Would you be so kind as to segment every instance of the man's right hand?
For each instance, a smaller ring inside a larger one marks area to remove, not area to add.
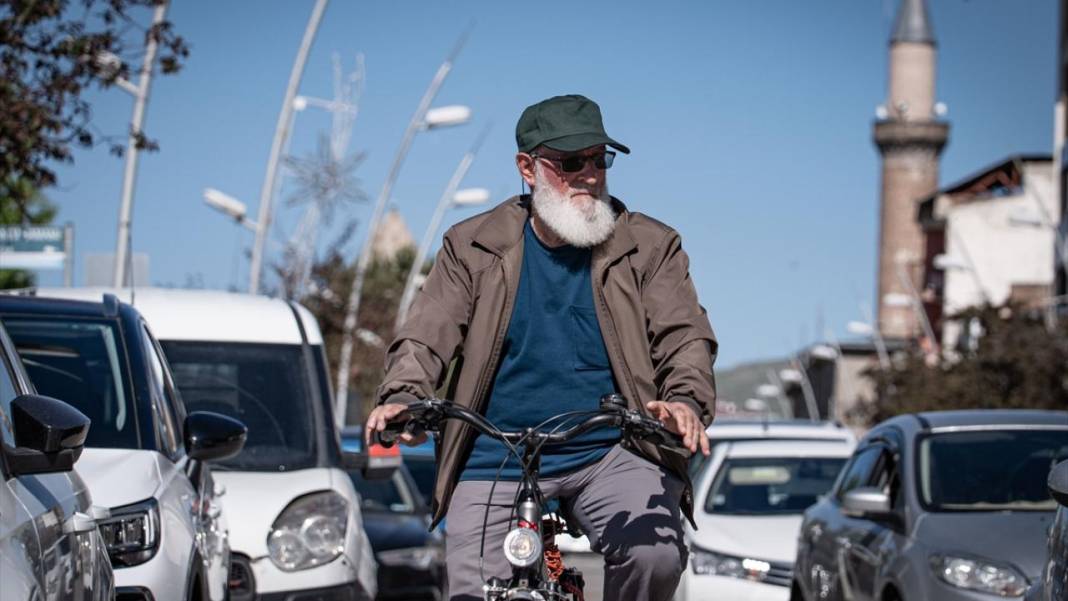
[[[400,403],[386,403],[377,407],[369,414],[364,427],[365,445],[369,447],[374,442],[373,437],[374,432],[384,431],[388,422],[403,421],[407,418],[407,405]],[[421,432],[417,434],[411,434],[406,432],[401,434],[399,438],[400,442],[410,446],[416,446],[428,440],[427,432]]]

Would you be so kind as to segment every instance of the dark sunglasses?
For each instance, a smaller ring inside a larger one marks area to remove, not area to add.
[[[560,166],[561,171],[571,173],[578,172],[583,170],[588,161],[592,161],[594,165],[597,169],[604,170],[612,167],[616,153],[611,151],[591,155],[573,155],[560,158],[544,156],[532,152],[530,156],[536,159],[540,158],[554,162]]]

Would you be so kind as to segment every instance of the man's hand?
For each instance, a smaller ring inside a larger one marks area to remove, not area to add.
[[[651,401],[646,404],[646,408],[653,417],[663,422],[668,429],[683,437],[683,443],[693,455],[699,446],[703,455],[708,456],[710,453],[709,440],[703,424],[691,406],[682,402]]]
[[[373,442],[373,433],[385,430],[387,423],[406,420],[407,405],[399,403],[386,403],[375,408],[369,415],[364,426],[365,444],[368,448]],[[416,446],[425,442],[429,438],[425,431],[414,435],[406,432],[398,438],[403,443],[410,446]]]

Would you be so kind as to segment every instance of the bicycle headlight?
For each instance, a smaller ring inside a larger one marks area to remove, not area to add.
[[[541,557],[543,549],[540,533],[531,529],[520,527],[509,532],[504,543],[504,551],[506,558],[514,567],[528,567],[535,564]]]
[[[948,555],[936,555],[931,558],[931,568],[941,581],[958,588],[973,590],[1005,597],[1020,597],[1026,592],[1028,585],[1026,578],[1012,567],[977,558]]]
[[[330,562],[344,552],[349,512],[349,504],[345,498],[335,492],[325,491],[305,495],[291,502],[276,519],[269,533],[267,542],[270,559],[282,571],[295,571],[311,568]]]

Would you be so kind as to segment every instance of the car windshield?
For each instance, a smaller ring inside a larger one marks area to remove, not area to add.
[[[315,413],[302,352],[298,345],[288,345],[171,341],[161,341],[176,383],[188,411],[212,411],[233,417],[243,422],[248,428],[247,441],[239,455],[215,463],[218,467],[246,471],[282,471],[312,467],[316,461]]]
[[[845,458],[807,457],[729,458],[724,461],[710,488],[705,505],[705,512],[721,515],[776,515],[799,514],[817,501],[819,496],[829,491],[844,463]]]
[[[1057,507],[1047,490],[1047,477],[1053,465],[1068,458],[1068,428],[1062,429],[1028,429],[967,431],[939,433],[922,439],[919,445],[919,487],[924,506],[933,511],[993,511],[1016,510],[1052,511]]]
[[[368,479],[363,477],[359,470],[352,470],[348,472],[353,484],[361,499],[361,507],[368,511],[378,511],[398,513],[411,513],[414,509],[414,500],[401,471],[397,469],[390,478],[376,479]]]
[[[85,446],[101,448],[140,448],[135,408],[129,390],[125,353],[117,324],[113,321],[76,318],[20,318],[5,318],[4,322],[30,377],[39,393],[59,399],[75,407],[92,420]]]

